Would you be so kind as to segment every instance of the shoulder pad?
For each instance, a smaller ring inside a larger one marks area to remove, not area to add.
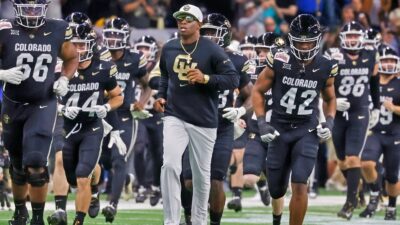
[[[336,48],[332,48],[331,50],[330,48],[328,52],[330,59],[338,60],[339,61],[344,60],[344,56],[342,52],[338,51],[340,50]]]
[[[4,19],[5,20],[0,20],[0,30],[7,29],[11,29],[12,27],[12,23]]]
[[[249,75],[255,74],[256,72],[256,63],[252,60],[248,60],[243,64],[242,71],[240,71]]]
[[[139,53],[141,52],[133,48],[131,48],[130,47],[129,52],[134,53],[140,54]]]
[[[233,51],[231,52],[235,55],[244,56],[242,52],[237,51]]]
[[[288,63],[290,59],[290,55],[286,52],[288,51],[280,51],[276,52],[274,56],[274,61],[275,59],[285,63]],[[267,58],[268,60],[268,57]]]

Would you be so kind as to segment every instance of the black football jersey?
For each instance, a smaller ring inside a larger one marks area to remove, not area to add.
[[[77,122],[82,123],[94,121],[98,119],[96,115],[93,111],[92,107],[96,105],[101,105],[105,104],[105,99],[104,92],[112,90],[117,86],[117,82],[115,78],[116,74],[118,73],[116,65],[111,62],[93,59],[89,67],[83,70],[78,70],[74,76],[70,81],[68,86],[69,90],[66,96],[62,98],[62,103],[67,107],[71,106],[80,107],[81,110],[77,117],[72,121],[64,116],[65,122]]]
[[[365,50],[367,49],[360,50],[359,56],[357,60],[351,60],[348,56],[343,49],[331,48],[324,54],[333,60],[337,61],[339,70],[338,75],[335,79],[335,93],[337,98],[347,98],[350,105],[349,111],[359,110],[362,107],[368,107],[369,103],[368,97],[370,94],[370,79],[372,75],[377,58],[377,52],[374,50]]]
[[[124,96],[124,100],[123,104],[119,109],[129,110],[131,104],[135,101],[136,89],[139,79],[146,75],[146,67],[147,61],[143,54],[137,51],[133,50],[125,49],[124,54],[122,58],[114,62],[117,66],[118,72],[115,77],[119,86],[121,87]]]
[[[388,110],[383,104],[384,101],[391,101],[394,105],[399,106],[400,104],[400,80],[395,78],[394,78],[384,85],[380,84],[380,100],[381,104],[380,109],[380,116],[378,124],[372,128],[373,133],[374,132],[393,134],[400,134],[400,116]]]
[[[309,65],[302,65],[288,49],[282,49],[273,55],[268,53],[267,62],[269,67],[273,70],[275,75],[272,87],[272,96],[273,102],[272,109],[271,122],[286,123],[298,123],[309,122],[314,125],[318,125],[318,117],[319,113],[318,106],[320,91],[324,88],[327,81],[330,77],[336,76],[338,70],[337,63],[329,59],[318,54]]]
[[[35,31],[31,33],[32,29],[28,29],[20,26],[13,20],[0,20],[0,45],[1,51],[0,56],[2,63],[2,69],[9,69],[18,66],[22,66],[22,71],[24,75],[23,80],[20,85],[14,85],[6,82],[3,86],[4,95],[13,100],[18,102],[29,103],[39,102],[50,98],[54,96],[53,89],[53,85],[55,77],[54,72],[56,66],[57,58],[64,42],[72,39],[72,32],[67,23],[61,20],[46,19],[46,23],[40,27]]]
[[[249,61],[246,56],[239,52],[227,51],[226,52],[236,69],[239,74],[240,78],[239,82],[239,86],[238,88],[240,89],[246,86],[250,81],[251,70],[251,66]],[[224,123],[230,124],[232,123],[228,120],[222,117],[222,115],[226,112],[223,112],[223,109],[229,107],[233,107],[234,97],[234,90],[233,89],[229,90],[219,91],[219,101],[218,108],[219,124]]]

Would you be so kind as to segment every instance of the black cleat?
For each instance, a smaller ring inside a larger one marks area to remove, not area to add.
[[[230,201],[229,201],[227,205],[228,209],[235,210],[233,211],[238,212],[242,210],[241,198],[236,196]]]
[[[98,215],[100,210],[100,206],[99,195],[97,194],[96,196],[92,195],[92,196],[88,212],[88,215],[92,218],[98,217],[96,216]]]
[[[375,214],[378,207],[379,199],[379,197],[377,196],[371,196],[368,204],[364,211],[363,211],[358,215],[361,217],[366,218],[370,218]]]
[[[337,214],[337,216],[345,219],[350,220],[353,214],[354,209],[355,207],[352,203],[348,202],[346,202],[342,208]]]
[[[396,208],[388,207],[386,210],[384,220],[396,220]]]
[[[58,209],[51,215],[47,217],[48,224],[51,225],[67,225],[67,215],[65,211],[61,209]]]
[[[27,211],[25,215],[25,212],[22,216],[21,214],[15,215],[15,213],[12,219],[8,221],[9,223],[7,224],[12,225],[26,225],[30,224],[29,215]]]
[[[265,206],[269,206],[271,201],[271,199],[268,187],[267,186],[263,186],[265,187],[262,187],[258,189],[260,194],[261,198],[262,201]]]
[[[161,198],[161,192],[159,187],[153,186],[152,185],[150,196],[150,205],[152,206],[156,206]]]
[[[106,223],[107,222],[108,222],[112,223],[114,220],[117,212],[115,207],[112,205],[107,205],[106,207],[102,209],[102,214],[104,215]]]

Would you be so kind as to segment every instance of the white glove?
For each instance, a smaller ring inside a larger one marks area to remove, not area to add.
[[[245,131],[245,127],[246,125],[244,121],[242,120],[238,120],[234,122],[234,140],[235,140],[242,136]]]
[[[277,137],[281,135],[280,134],[276,129],[273,133],[269,133],[261,136],[260,137],[263,142],[268,143],[272,141]]]
[[[113,128],[108,122],[103,119],[102,120],[103,128],[104,132],[103,133],[103,137],[107,136],[112,130]]]
[[[318,137],[325,141],[326,140],[328,140],[331,136],[331,130],[327,127],[323,127],[320,123],[317,127],[317,133]]]
[[[120,136],[120,131],[118,130],[113,130],[115,131],[111,131],[110,136],[110,140],[108,144],[108,148],[113,148],[111,147],[115,144],[117,148],[120,155],[125,155],[127,150],[127,148],[125,144]]]
[[[21,70],[23,68],[20,66],[16,66],[18,67],[14,67],[7,70],[0,70],[0,80],[16,85],[19,85],[23,79],[23,74]]]
[[[347,98],[338,98],[336,99],[337,107],[337,111],[341,111],[342,112],[346,111],[350,108],[350,104],[347,100]]]
[[[68,107],[65,107],[62,109],[63,115],[67,118],[72,120],[76,118],[76,117],[79,113],[81,110],[81,108],[79,107],[72,106]]]
[[[106,117],[108,112],[111,110],[111,106],[107,103],[108,104],[100,105],[96,105],[92,107],[92,110],[96,113],[97,117],[102,119]]]
[[[56,95],[61,96],[65,96],[67,94],[68,90],[68,85],[69,81],[67,77],[65,76],[60,76],[60,78],[56,81],[54,82],[53,86],[53,90]]]
[[[231,122],[235,122],[236,121],[246,113],[246,109],[243,107],[236,108],[232,107],[227,107],[229,108],[224,108],[223,111],[225,112],[222,116],[222,117],[227,119],[231,121]]]
[[[380,111],[379,109],[374,109],[370,112],[369,125],[369,129],[374,128],[372,127],[376,126],[379,121]]]
[[[144,110],[137,110],[131,111],[132,117],[135,119],[145,119],[149,118],[153,116],[149,111],[142,109]]]

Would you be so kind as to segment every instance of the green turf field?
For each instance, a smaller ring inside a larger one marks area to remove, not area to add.
[[[341,203],[344,199],[343,192],[327,191],[320,189],[320,195],[317,200],[309,199],[310,206],[308,210],[304,224],[307,225],[366,225],[370,224],[379,225],[400,225],[400,221],[389,222],[383,220],[384,216],[384,208],[371,219],[364,219],[357,217],[362,209],[356,210],[351,221],[347,221],[336,216],[337,211],[341,208]],[[226,209],[222,221],[222,225],[261,225],[272,224],[271,206],[267,207],[259,206],[244,206],[243,211],[238,213]],[[141,205],[146,209],[124,210],[119,210],[116,219],[112,225],[161,225],[163,216],[160,205],[157,209],[151,208],[147,202]],[[106,224],[103,216],[100,214],[97,218],[93,219],[86,217],[85,224],[95,225]],[[0,225],[6,225],[8,220],[12,215],[12,211],[0,211]],[[282,224],[288,224],[289,214],[288,208],[286,206],[282,220]],[[254,196],[255,192],[247,190],[243,192],[243,196],[248,200]],[[132,200],[128,202],[121,201],[126,207],[131,208],[131,205],[138,205]],[[71,224],[74,217],[74,211],[68,211],[69,224]],[[332,203],[328,201],[320,201],[324,198],[330,197],[330,199],[343,198]],[[70,194],[69,199],[69,207],[73,207],[74,194]],[[53,195],[48,195],[48,202],[53,202]],[[53,211],[46,211],[46,217]],[[287,197],[285,205],[288,206],[288,199]],[[105,195],[102,195],[102,199],[105,200]],[[314,204],[323,204],[317,206]]]
[[[346,221],[336,217],[336,212],[340,207],[333,206],[331,207],[310,207],[307,213],[305,224],[310,225],[342,225],[346,224],[357,225],[373,224],[378,225],[391,225],[400,224],[400,221],[389,222],[383,220],[384,213],[380,212],[371,219],[364,219],[358,218],[358,214],[361,210],[357,210],[354,218],[350,221]],[[221,224],[228,225],[243,225],[247,224],[254,225],[260,225],[271,224],[271,208],[258,208],[246,208],[243,212],[237,213],[230,211],[226,211]],[[112,225],[162,225],[162,211],[149,209],[150,210],[122,210],[118,212],[117,218]],[[106,224],[101,214],[95,219],[87,218],[84,224]],[[0,211],[0,224],[7,224],[7,220],[11,217],[12,212],[6,211]],[[288,224],[288,211],[286,208],[283,218],[282,224]],[[73,217],[73,212],[69,210],[69,219],[71,224]],[[50,212],[49,210],[46,214],[47,216]]]

